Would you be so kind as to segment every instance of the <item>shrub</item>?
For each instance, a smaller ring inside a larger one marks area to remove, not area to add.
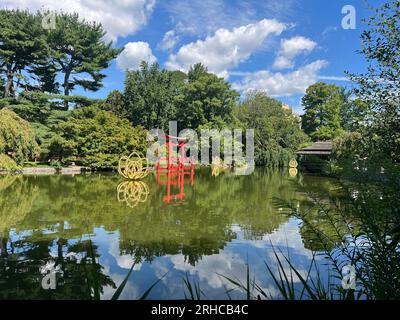
[[[14,172],[20,170],[20,168],[13,159],[12,159],[8,156],[4,154],[0,154],[0,172],[4,171],[9,172]]]
[[[19,116],[8,108],[0,109],[0,153],[7,154],[11,156],[18,164],[22,164],[26,160],[37,157],[39,153],[39,148],[36,142],[34,133],[28,122],[19,117]]]
[[[58,125],[55,130],[57,134],[52,140],[48,148],[50,158],[59,160],[64,163],[68,161],[75,161],[87,166],[99,169],[104,169],[115,168],[121,155],[127,155],[133,151],[137,151],[144,154],[146,150],[146,131],[141,127],[132,127],[128,120],[119,118],[110,112],[93,107],[85,107],[73,111],[69,120]]]

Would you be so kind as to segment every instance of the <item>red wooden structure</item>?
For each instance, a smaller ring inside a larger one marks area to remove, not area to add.
[[[161,185],[167,185],[167,195],[163,199],[164,202],[169,203],[173,200],[183,200],[185,196],[184,191],[185,176],[190,176],[190,184],[193,185],[194,181],[194,159],[186,156],[186,152],[185,147],[188,141],[186,138],[175,137],[168,135],[166,135],[167,156],[158,158],[156,169],[157,171],[157,182]],[[179,194],[171,194],[171,186],[178,186],[179,190]],[[177,147],[177,155],[173,156],[173,148]],[[162,176],[166,176],[166,180],[160,178]]]
[[[158,160],[156,170],[157,168],[157,174],[179,172],[192,177],[194,176],[194,161],[192,158],[186,157],[186,152],[185,147],[188,141],[186,138],[174,137],[166,134],[167,157],[160,157]],[[175,157],[172,153],[174,147],[177,147],[177,154]],[[163,165],[164,162],[167,165]]]

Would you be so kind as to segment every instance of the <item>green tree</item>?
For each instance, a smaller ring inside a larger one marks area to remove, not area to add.
[[[1,74],[1,71],[0,74],[0,96],[4,94],[5,84],[5,82]]]
[[[367,116],[368,110],[368,104],[360,98],[356,98],[356,99],[348,101],[344,108],[342,108],[341,116],[341,125],[344,130],[352,132],[360,128],[365,126],[366,122],[365,121]]]
[[[37,157],[39,153],[39,149],[35,139],[34,133],[28,122],[24,120],[8,108],[4,108],[0,110],[0,154],[6,154],[13,158],[17,163],[21,164],[26,160]]]
[[[308,142],[308,137],[300,128],[300,119],[290,110],[283,109],[281,101],[268,97],[265,93],[259,92],[252,92],[247,95],[245,99],[234,112],[245,128],[253,128],[255,131],[255,158],[256,164],[278,167],[288,165],[289,161],[295,157],[295,153],[302,144]]]
[[[183,85],[183,77],[179,77],[180,74],[166,70],[161,70],[157,63],[150,65],[146,62],[142,62],[138,71],[127,71],[126,74],[124,95],[125,101],[125,106],[128,113],[130,121],[135,125],[141,125],[148,129],[158,128],[166,130],[168,126],[168,121],[176,119],[176,113],[175,100],[180,91],[180,89]]]
[[[64,95],[68,96],[73,89],[77,86],[82,86],[85,90],[96,91],[102,86],[102,81],[105,76],[101,71],[109,67],[111,60],[115,58],[123,49],[117,49],[112,47],[112,42],[106,43],[103,40],[106,33],[101,24],[88,22],[79,18],[78,14],[60,13],[56,19],[56,29],[50,29],[47,37],[51,51],[50,52],[50,75],[46,75],[51,77],[55,71],[63,73],[63,82],[62,84]],[[64,103],[64,108],[68,110],[68,99]]]
[[[37,15],[32,14],[27,11],[13,10],[8,10],[2,9],[0,13],[0,73],[5,75],[6,82],[3,89],[3,94],[5,97],[14,96],[21,79],[23,71],[32,71],[27,69],[31,67],[41,60],[47,53],[47,45],[45,39],[45,34]]]
[[[177,98],[178,114],[178,124],[181,129],[187,128],[192,129],[197,129],[200,125],[204,125],[210,122],[218,122],[222,121],[229,123],[233,121],[232,116],[233,109],[236,106],[239,95],[236,91],[232,90],[230,84],[226,82],[223,78],[220,78],[213,74],[207,72],[207,69],[201,64],[196,64],[188,71],[188,82],[183,88],[182,94]]]
[[[67,121],[60,124],[55,129],[58,135],[53,138],[49,146],[49,156],[53,158],[59,158],[64,161],[71,160],[79,161],[84,165],[89,166],[94,168],[105,169],[115,168],[121,155],[126,155],[133,151],[137,151],[144,154],[146,150],[146,131],[141,127],[132,127],[128,120],[119,118],[111,113],[94,107],[85,107],[73,111],[70,117]]]
[[[117,90],[112,90],[108,95],[106,99],[99,107],[103,110],[109,111],[117,116],[121,118],[128,118],[128,113],[125,107],[125,101],[124,96],[121,92]]]
[[[197,63],[190,68],[188,74],[188,80],[191,82],[195,81],[208,74],[208,70],[206,66],[205,66],[201,63]]]
[[[400,21],[399,17],[400,7],[400,0],[391,0],[386,3],[377,9],[373,9],[374,14],[366,21],[368,28],[361,35],[362,45],[360,52],[365,58],[368,65],[367,71],[363,74],[350,74],[350,78],[358,85],[354,92],[360,99],[366,103],[367,108],[363,122],[359,129],[364,138],[364,146],[368,149],[373,148],[381,152],[380,159],[383,155],[395,163],[400,163],[400,97],[399,93],[400,89]]]
[[[343,88],[325,83],[316,83],[308,88],[305,95],[302,99],[302,103],[305,112],[302,118],[302,129],[314,140],[330,140],[341,134],[343,131],[341,124],[341,115],[342,111],[347,105],[347,97]]]

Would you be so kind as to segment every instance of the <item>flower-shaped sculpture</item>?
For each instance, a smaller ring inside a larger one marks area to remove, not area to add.
[[[137,180],[142,179],[148,175],[149,171],[149,164],[147,158],[140,156],[138,153],[134,152],[127,156],[122,156],[119,161],[118,167],[118,171],[120,175],[127,179],[133,180]]]
[[[298,166],[298,162],[294,159],[292,159],[289,163],[289,167],[292,168],[297,168]]]

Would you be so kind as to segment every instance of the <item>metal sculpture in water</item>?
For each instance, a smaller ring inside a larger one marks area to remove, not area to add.
[[[292,159],[289,163],[289,167],[292,168],[297,168],[298,166],[298,162],[294,159]]]
[[[133,152],[128,156],[122,156],[119,161],[118,167],[118,171],[120,175],[127,179],[132,180],[139,180],[144,178],[148,175],[149,171],[149,164],[147,158],[143,157],[137,153]]]
[[[144,182],[139,180],[145,178],[149,173],[149,164],[147,158],[146,158],[135,152],[134,152],[127,156],[122,156],[119,161],[118,166],[118,171],[120,175],[129,180],[130,181],[125,181],[119,184],[117,188],[117,198],[119,202],[125,202],[128,206],[132,208],[136,206],[140,203],[146,202],[149,194],[149,189],[148,185]]]
[[[294,159],[292,159],[289,163],[289,173],[290,177],[296,177],[298,173],[298,168],[297,170],[298,164],[298,162]]]

